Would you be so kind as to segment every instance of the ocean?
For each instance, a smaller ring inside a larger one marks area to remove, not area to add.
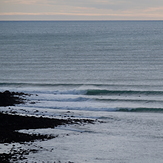
[[[21,114],[33,114],[63,118],[67,117],[76,118],[84,118],[97,119],[105,123],[89,124],[84,126],[60,127],[54,130],[41,130],[38,132],[49,132],[62,135],[52,141],[42,142],[42,146],[48,148],[54,148],[54,152],[45,151],[29,155],[28,161],[40,162],[42,161],[47,162],[51,160],[65,162],[69,161],[82,163],[85,162],[93,163],[97,162],[110,163],[154,163],[152,162],[162,163],[163,159],[163,64],[163,21],[0,21],[0,91],[16,91],[33,94],[27,98],[27,103],[10,107]],[[0,110],[7,110],[7,107],[1,107]],[[68,132],[69,136],[62,136],[67,134]]]

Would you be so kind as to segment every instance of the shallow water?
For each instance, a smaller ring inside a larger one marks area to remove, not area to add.
[[[141,114],[139,113],[135,114],[131,113],[119,113],[105,113],[105,118],[106,123],[96,123],[95,125],[89,124],[83,126],[77,125],[62,127],[58,127],[54,129],[37,130],[34,132],[54,134],[59,135],[57,138],[43,142],[34,142],[35,146],[45,148],[42,151],[34,154],[31,154],[27,157],[30,162],[34,161],[39,162],[44,161],[46,162],[51,161],[57,161],[66,162],[71,161],[76,163],[87,162],[91,163],[98,162],[102,162],[106,163],[110,162],[120,163],[124,162],[139,163],[141,162],[150,163],[156,162],[161,163],[163,158],[162,153],[162,145],[160,144],[162,140],[162,129],[163,125],[162,120],[162,116],[156,113],[153,117],[146,113]]]

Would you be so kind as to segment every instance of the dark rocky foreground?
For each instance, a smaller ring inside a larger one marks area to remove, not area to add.
[[[6,91],[4,92],[0,92],[0,106],[13,106],[17,104],[25,103],[25,101],[24,97],[30,94],[26,94],[21,92],[12,92]]]
[[[32,134],[18,133],[20,132],[16,132],[21,129],[29,129],[48,128],[53,128],[59,125],[81,123],[91,123],[95,122],[93,120],[85,119],[54,119],[41,117],[37,117],[31,116],[33,117],[27,116],[22,116],[14,114],[10,114],[2,113],[0,111],[0,143],[12,143],[17,142],[19,143],[32,142],[36,140],[45,140],[54,138],[57,136],[51,135]],[[17,104],[25,103],[25,98],[28,94],[13,92],[6,91],[4,92],[0,92],[0,106],[13,106]],[[13,160],[15,161],[19,159],[25,159],[24,155],[26,155],[31,152],[37,152],[35,151],[25,151],[23,150],[19,151],[19,152],[12,148],[10,152],[6,154],[7,153],[0,153],[0,163],[6,163],[11,161],[9,160]]]

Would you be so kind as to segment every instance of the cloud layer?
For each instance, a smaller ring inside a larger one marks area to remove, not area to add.
[[[57,20],[143,20],[141,19],[148,20],[163,20],[163,1],[161,0],[122,0],[0,0],[0,20]]]

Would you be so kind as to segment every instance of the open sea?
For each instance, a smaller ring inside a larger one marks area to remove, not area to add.
[[[21,114],[25,114],[27,110],[31,114],[59,117],[87,118],[96,119],[106,122],[90,125],[58,128],[50,132],[64,135],[68,134],[70,136],[58,137],[52,141],[42,142],[43,147],[56,149],[52,152],[44,151],[29,155],[28,161],[41,162],[60,161],[64,163],[70,161],[80,163],[86,162],[91,163],[162,163],[163,161],[163,21],[35,21],[24,21],[20,22],[4,21],[0,21],[0,91],[18,91],[31,94],[28,98],[27,103],[15,106],[10,108],[17,110]],[[1,110],[9,109],[1,107]],[[45,130],[44,133],[49,132]]]

